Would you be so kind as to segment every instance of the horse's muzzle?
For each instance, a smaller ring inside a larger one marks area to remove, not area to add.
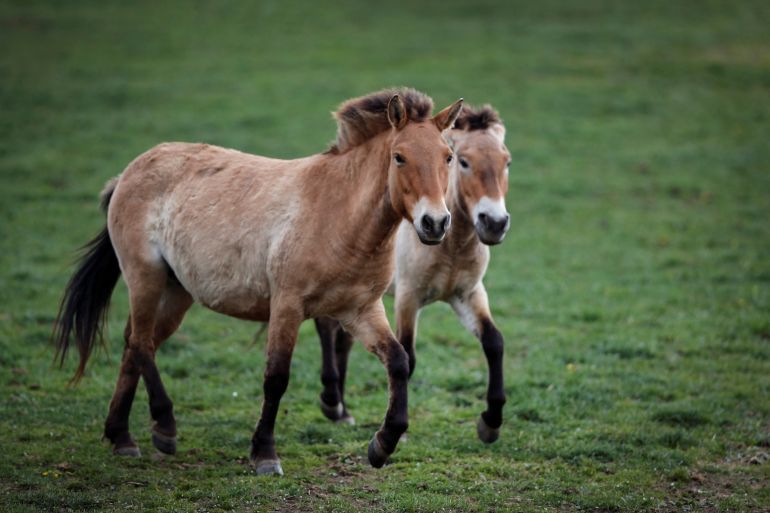
[[[427,214],[423,215],[420,220],[416,229],[418,236],[423,244],[432,245],[439,244],[445,237],[451,223],[451,217],[448,213],[445,215],[437,218]]]
[[[502,242],[510,226],[510,215],[506,213],[503,217],[496,218],[484,213],[480,213],[475,224],[475,228],[478,236],[481,242],[487,245],[495,245]]]

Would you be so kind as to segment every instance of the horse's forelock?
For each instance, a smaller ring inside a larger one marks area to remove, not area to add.
[[[328,152],[335,153],[340,153],[352,147],[359,145],[391,127],[386,113],[388,105],[393,95],[399,95],[404,105],[408,120],[414,122],[424,122],[430,117],[433,107],[432,99],[419,91],[409,88],[391,88],[343,102],[334,114],[338,124],[337,139]]]
[[[479,130],[484,130],[491,127],[494,124],[502,124],[499,114],[494,108],[487,104],[479,107],[464,106],[455,123],[454,128],[468,131]]]

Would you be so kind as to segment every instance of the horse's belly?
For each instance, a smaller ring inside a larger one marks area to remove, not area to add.
[[[266,262],[266,251],[230,251],[225,247],[219,246],[219,250],[199,248],[177,247],[168,247],[165,257],[182,285],[192,296],[198,302],[210,309],[231,316],[256,320],[266,320],[269,315],[270,287]]]

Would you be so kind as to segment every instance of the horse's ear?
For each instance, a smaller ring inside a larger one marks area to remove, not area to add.
[[[439,129],[441,131],[451,128],[462,110],[463,102],[463,98],[461,98],[437,114],[433,117],[433,121]]]
[[[402,99],[397,93],[389,101],[387,108],[387,114],[388,120],[393,127],[399,130],[405,126],[407,122],[407,118],[406,109]]]

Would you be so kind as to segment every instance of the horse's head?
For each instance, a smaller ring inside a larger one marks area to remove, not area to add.
[[[504,143],[505,129],[496,112],[489,105],[478,109],[466,109],[457,121],[456,126],[448,134],[448,138],[454,150],[455,160],[452,166],[452,178],[458,194],[461,206],[473,223],[477,234],[482,243],[494,246],[502,241],[510,225],[510,218],[505,206],[505,198],[508,188],[508,169],[510,161],[510,154]]]
[[[446,234],[450,224],[450,214],[444,201],[448,186],[449,167],[454,157],[451,149],[442,136],[443,132],[452,126],[462,108],[462,98],[431,118],[421,121],[410,121],[404,103],[397,93],[390,99],[387,109],[388,120],[392,127],[390,142],[390,161],[388,181],[391,202],[397,212],[405,219],[412,223],[422,243],[432,245],[440,243]]]

